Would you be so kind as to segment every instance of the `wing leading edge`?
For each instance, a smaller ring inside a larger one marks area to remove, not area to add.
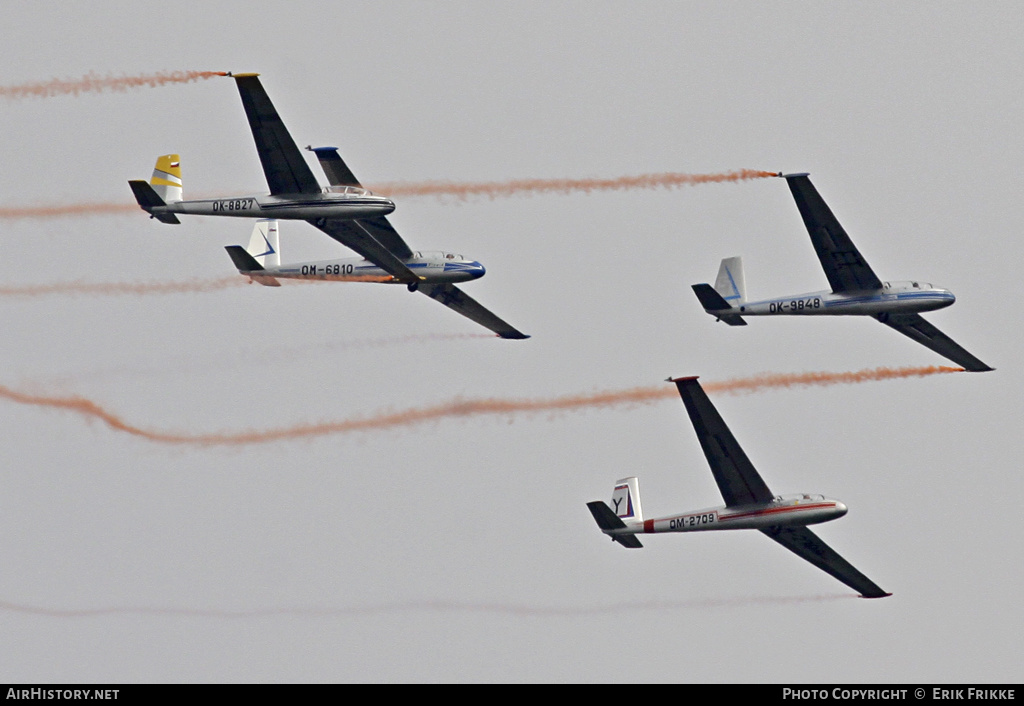
[[[695,377],[673,379],[691,420],[716,482],[728,506],[770,502],[774,496],[751,463]]]
[[[893,595],[882,589],[840,556],[810,530],[805,527],[777,527],[761,530],[764,534],[796,554],[860,593],[864,598],[878,598]]]
[[[256,74],[235,74],[234,76],[267,180],[271,195],[303,193],[307,194],[320,193],[320,186],[280,117]]]
[[[673,379],[691,419],[716,481],[728,506],[770,502],[774,497],[748,459],[695,377]],[[786,548],[869,598],[891,596],[871,581],[805,527],[772,527],[761,531]]]
[[[882,288],[881,282],[856,248],[847,234],[809,179],[808,174],[791,174],[785,176],[829,283],[835,293],[850,291],[873,290]]]
[[[332,237],[367,257],[357,248],[347,243],[350,238],[357,243],[367,235],[371,236],[374,241],[396,257],[403,259],[412,257],[411,249],[384,216],[374,218],[360,219],[357,225],[343,221],[331,221],[329,230],[313,222],[314,226],[318,227]],[[322,147],[318,148],[306,147],[314,152],[331,186],[352,186],[361,188],[361,184],[342,159],[336,147]]]
[[[448,283],[434,284],[424,284],[419,285],[418,290],[453,310],[496,333],[499,337],[507,339],[526,339],[531,336],[522,333],[484,307],[471,297],[452,284]]]
[[[402,259],[412,257],[412,251],[386,218],[382,217],[352,221],[309,221],[313,225],[393,275],[400,281],[408,283],[419,282],[419,277],[406,266]],[[420,283],[417,289],[460,314],[498,334],[501,338],[520,339],[529,338],[492,313],[452,284],[428,284]],[[340,157],[335,147],[310,148],[317,156],[330,184],[334,186],[359,186],[358,180]]]
[[[419,281],[419,277],[413,273],[402,259],[412,257],[412,252],[383,216],[372,219],[349,220],[321,219],[307,221],[312,225],[396,277],[399,281],[407,283]],[[395,236],[389,241],[393,245],[400,245],[396,251],[386,246],[377,236],[387,237],[388,231]],[[383,220],[383,228],[379,222]]]
[[[320,193],[320,187],[262,85],[257,74],[235,74],[235,79],[272,195],[304,193]],[[385,217],[349,221],[333,219],[318,219],[309,221],[312,225],[394,276],[400,282],[415,284],[422,280],[402,261],[413,256],[412,251]],[[528,338],[451,284],[424,284],[419,287],[424,293],[504,338],[520,339]],[[313,149],[333,186],[360,186],[358,181],[333,147]]]
[[[878,317],[881,322],[963,367],[966,371],[975,372],[982,372],[994,370],[954,341],[918,314],[913,313],[905,314],[892,314],[886,317]]]

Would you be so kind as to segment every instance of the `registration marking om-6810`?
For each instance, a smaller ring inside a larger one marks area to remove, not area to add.
[[[713,512],[703,513],[670,519],[670,530],[682,529],[686,529],[703,525],[714,524],[717,519],[717,513]]]
[[[769,313],[796,312],[811,309],[821,309],[821,301],[820,297],[809,297],[777,302],[770,302],[769,307]]]
[[[354,264],[330,264],[325,266],[307,265],[302,265],[301,270],[301,275],[322,275],[326,276],[335,275],[351,275],[354,271]]]
[[[253,198],[242,198],[238,199],[231,199],[217,200],[213,201],[213,212],[250,210],[256,206],[256,200]]]

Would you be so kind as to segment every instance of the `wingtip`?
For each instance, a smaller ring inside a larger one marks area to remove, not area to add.
[[[870,596],[861,594],[858,596],[859,598],[870,599],[889,597],[893,595],[891,592],[887,592],[880,595],[872,595]]]
[[[692,381],[697,380],[700,376],[683,376],[681,377],[670,377],[665,380],[668,382],[676,383],[686,381]]]

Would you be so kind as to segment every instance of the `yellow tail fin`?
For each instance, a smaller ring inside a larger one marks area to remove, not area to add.
[[[174,154],[158,156],[150,184],[165,203],[181,201],[183,194],[179,154]]]

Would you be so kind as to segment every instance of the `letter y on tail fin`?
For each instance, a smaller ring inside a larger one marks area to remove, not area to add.
[[[643,518],[637,477],[630,477],[616,482],[612,497],[612,509],[619,518],[627,522],[642,523]]]
[[[630,477],[617,482],[613,493],[611,506],[601,501],[586,503],[599,527],[615,541],[628,548],[642,548],[642,544],[635,535],[635,531],[641,531],[643,521],[637,477]]]

